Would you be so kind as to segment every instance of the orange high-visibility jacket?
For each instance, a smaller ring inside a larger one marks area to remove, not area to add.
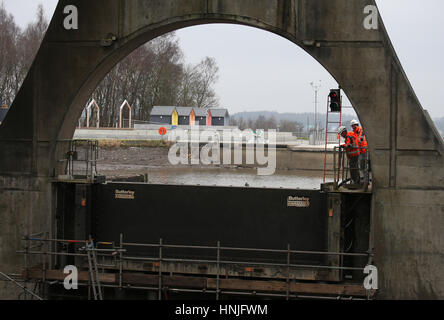
[[[365,135],[364,134],[363,128],[360,126],[358,126],[354,132],[357,136],[358,140],[358,144],[360,148],[360,153],[362,154],[366,154],[364,153],[368,152],[368,146]]]
[[[346,150],[346,154],[348,159],[355,157],[360,155],[359,144],[357,135],[353,132],[350,131],[345,138],[345,143],[343,146]]]

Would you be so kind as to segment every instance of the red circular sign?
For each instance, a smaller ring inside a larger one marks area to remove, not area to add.
[[[161,127],[160,129],[159,127],[159,134],[163,136],[164,135],[168,132],[167,131],[165,127]]]

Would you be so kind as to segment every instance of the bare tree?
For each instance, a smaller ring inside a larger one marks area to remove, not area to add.
[[[14,99],[30,67],[39,48],[48,26],[48,21],[45,16],[43,6],[39,5],[36,16],[36,20],[28,25],[26,29],[22,32],[15,22],[14,17],[6,12],[3,2],[0,5],[0,91],[3,99],[3,103],[10,105]]]
[[[101,116],[100,125],[114,127],[118,121],[120,105],[125,99],[129,101],[132,107],[134,119],[148,121],[150,111],[154,105],[177,105],[199,107],[216,107],[219,103],[213,87],[218,78],[218,68],[214,58],[206,58],[196,65],[185,65],[184,56],[174,32],[159,37],[140,47],[114,67],[98,86],[92,96],[99,103]],[[35,21],[29,24],[23,32],[16,24],[12,15],[8,14],[2,2],[0,2],[0,94],[4,104],[10,105],[15,97],[32,63],[47,30],[48,24],[42,4],[38,7]],[[91,121],[95,120],[93,115]]]
[[[279,124],[280,130],[280,131],[285,132],[292,132],[301,133],[304,128],[304,127],[301,123],[294,121],[285,120],[281,120]]]
[[[20,72],[16,72],[20,68],[18,58],[18,46],[17,46],[20,36],[20,29],[16,24],[13,16],[6,12],[3,2],[0,5],[0,93],[3,104],[10,105],[18,91],[18,90],[23,79],[20,76]]]
[[[219,103],[218,99],[212,86],[217,82],[219,69],[214,58],[207,57],[196,66],[186,68],[185,77],[187,81],[182,82],[182,86],[186,83],[187,87],[183,89],[185,101],[190,102],[197,108],[203,108],[218,107]]]
[[[207,58],[197,65],[184,65],[183,60],[183,55],[174,32],[155,39],[136,50],[118,64],[105,78],[97,88],[93,95],[98,102],[102,109],[101,126],[114,126],[118,120],[118,107],[126,99],[130,102],[133,108],[134,119],[138,120],[147,121],[151,110],[154,105],[174,105],[198,107],[204,107],[217,106],[217,99],[213,86],[217,79],[218,68],[214,59]]]
[[[22,34],[18,43],[20,50],[22,61],[22,68],[25,75],[29,69],[33,61],[47,30],[48,26],[48,20],[46,19],[43,6],[40,4],[37,9],[36,20],[28,25]]]
[[[274,115],[270,115],[268,118],[263,115],[259,115],[256,119],[249,118],[246,122],[243,117],[237,117],[235,116],[231,118],[231,124],[238,126],[242,130],[249,128],[254,130],[259,129],[269,130],[270,129],[276,129],[279,127],[279,130],[283,132],[302,132],[304,126],[300,123],[296,121],[285,120],[283,119],[279,121],[279,125]]]
[[[175,105],[177,102],[178,90],[182,76],[183,68],[182,64],[183,54],[179,46],[178,41],[173,34],[167,34],[156,39],[137,49],[117,65],[104,79],[96,89],[93,96],[98,102],[102,109],[102,113],[101,126],[114,126],[118,120],[118,109],[121,103],[126,99],[131,103],[134,113],[134,119],[143,120],[148,120],[150,111],[154,105]]]

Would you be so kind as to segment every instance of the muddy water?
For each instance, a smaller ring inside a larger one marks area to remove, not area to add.
[[[292,175],[285,175],[285,171],[271,176],[259,176],[252,170],[248,171],[244,170],[233,171],[233,172],[222,170],[202,170],[190,172],[183,171],[177,172],[172,172],[168,170],[153,171],[149,175],[149,181],[152,183],[172,183],[197,185],[195,184],[206,185],[231,186],[243,186],[247,185],[251,187],[284,188],[315,189],[319,189],[321,181],[320,178]]]
[[[208,166],[198,165],[184,165],[174,166],[169,163],[168,158],[168,148],[118,148],[116,149],[100,149],[97,165],[97,170],[99,174],[110,176],[122,176],[148,174],[149,183],[158,184],[210,185],[225,186],[244,186],[274,188],[319,189],[322,181],[323,172],[319,170],[277,170],[274,175],[268,176],[259,176],[256,169],[252,168],[243,168],[235,166],[224,166],[212,165]],[[82,162],[75,162],[76,172],[81,173],[85,172],[85,164]]]
[[[106,165],[98,168],[100,173],[105,175],[128,174],[142,174],[147,173],[149,182],[155,184],[173,184],[196,185],[238,186],[262,187],[271,188],[317,189],[319,189],[322,181],[322,177],[320,172],[312,172],[292,170],[284,171],[276,171],[275,175],[267,176],[261,176],[257,175],[257,170],[253,169],[236,168],[231,169],[223,168],[198,168],[192,167],[188,168],[180,167],[154,167],[131,165]]]

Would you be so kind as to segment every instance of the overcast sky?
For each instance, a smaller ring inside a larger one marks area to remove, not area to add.
[[[336,82],[322,66],[301,49],[287,40],[271,33],[248,27],[232,25],[203,25],[176,31],[187,61],[196,63],[206,56],[215,57],[220,69],[220,78],[216,88],[222,107],[227,107],[231,112],[268,110],[282,112],[310,112],[314,110],[314,92],[309,83],[321,81],[319,110],[325,113],[327,96],[330,88],[338,87]],[[440,96],[443,84],[444,62],[443,56],[444,48],[444,0],[377,0],[385,24],[398,55],[409,78],[424,108],[428,110],[433,117],[444,117],[444,98]],[[22,27],[34,19],[37,4],[43,3],[49,19],[52,15],[58,0],[3,0],[7,10],[14,15],[18,24]]]

